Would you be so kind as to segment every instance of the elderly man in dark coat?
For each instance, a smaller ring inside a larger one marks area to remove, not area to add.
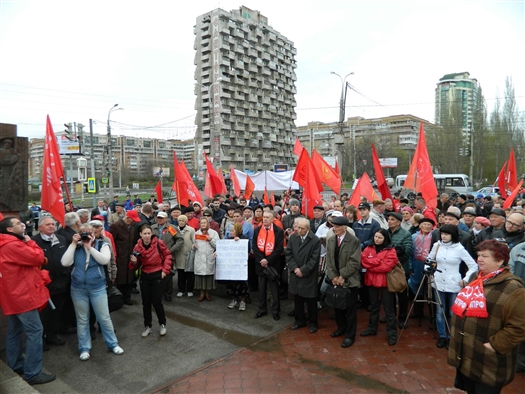
[[[360,281],[359,270],[360,272],[361,252],[360,241],[353,235],[346,231],[349,224],[348,220],[344,217],[337,217],[332,219],[332,225],[335,236],[327,239],[326,244],[326,263],[327,269],[326,274],[333,286],[340,286],[347,289],[349,302],[347,309],[335,309],[336,315],[337,330],[330,335],[334,338],[345,334],[345,339],[340,346],[344,348],[350,347],[354,343],[357,329],[357,298]]]
[[[134,210],[126,212],[126,216],[111,225],[109,231],[113,236],[115,244],[117,259],[117,276],[115,282],[117,287],[124,297],[124,303],[127,305],[133,305],[131,298],[131,293],[132,285],[135,279],[134,271],[129,269],[128,266],[133,249],[137,239],[136,235],[135,224],[140,222],[138,213]]]
[[[318,273],[320,257],[321,244],[319,239],[310,229],[310,222],[305,218],[299,218],[295,220],[297,224],[296,230],[298,230],[290,236],[285,252],[286,259],[290,273],[289,286],[288,291],[294,295],[295,319],[295,324],[290,328],[294,330],[305,327],[307,322],[304,309],[304,303],[306,302],[308,310],[309,322],[309,329],[310,333],[314,333],[318,330],[317,311],[318,281]]]

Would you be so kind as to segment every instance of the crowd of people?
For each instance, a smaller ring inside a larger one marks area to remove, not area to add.
[[[95,335],[97,322],[108,349],[118,355],[124,352],[115,335],[107,300],[107,289],[116,287],[122,295],[124,304],[133,306],[132,293],[141,293],[144,321],[143,338],[152,333],[152,307],[156,313],[161,337],[168,332],[163,302],[172,302],[174,297],[192,297],[198,292],[197,302],[212,301],[211,291],[224,284],[232,300],[224,308],[246,312],[253,296],[259,296],[253,307],[254,319],[264,318],[270,312],[274,320],[281,319],[281,300],[293,297],[295,307],[287,314],[295,319],[291,331],[307,327],[312,334],[318,331],[318,313],[332,289],[338,289],[344,297],[344,307],[335,308],[335,324],[331,337],[343,337],[341,348],[352,347],[357,337],[357,308],[366,308],[369,313],[368,327],[359,337],[375,336],[385,322],[388,346],[397,345],[399,330],[407,329],[410,318],[423,319],[428,304],[429,317],[437,332],[436,347],[449,349],[449,363],[457,368],[456,385],[470,392],[479,392],[487,386],[497,391],[512,380],[515,372],[525,371],[525,288],[525,240],[523,208],[525,201],[518,197],[511,208],[503,209],[502,197],[440,195],[435,210],[419,195],[412,202],[395,192],[393,199],[367,201],[363,196],[358,206],[350,205],[347,192],[313,207],[313,217],[302,215],[300,195],[290,191],[276,197],[274,205],[259,201],[254,194],[250,199],[228,195],[218,195],[202,204],[198,201],[186,206],[157,203],[154,196],[144,202],[137,196],[120,202],[117,195],[109,205],[102,199],[92,211],[84,209],[66,213],[63,226],[58,229],[54,218],[38,212],[38,232],[30,239],[32,219],[8,217],[0,222],[0,260],[2,272],[2,307],[9,320],[7,348],[9,366],[32,384],[46,383],[55,377],[41,372],[42,352],[49,346],[64,345],[59,333],[77,332],[80,361],[90,360],[91,340]],[[247,280],[215,281],[217,241],[224,240],[235,242],[242,239],[248,240]],[[404,270],[408,288],[397,292],[388,290],[389,273],[400,264]],[[25,362],[22,354],[22,330],[27,336]],[[28,285],[37,288],[30,296],[25,294]],[[12,282],[14,277],[25,278],[17,287]],[[21,293],[28,299],[23,303],[14,296]]]

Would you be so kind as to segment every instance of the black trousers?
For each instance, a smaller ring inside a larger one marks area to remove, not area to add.
[[[378,288],[374,287],[368,287],[370,303],[370,312],[368,330],[376,334],[378,328],[381,302],[385,311],[387,322],[387,334],[388,338],[397,338],[396,318],[393,300],[395,301],[395,297],[394,293],[390,293],[386,287],[382,287]]]
[[[193,292],[194,288],[194,272],[187,272],[186,273],[184,269],[177,269],[177,273],[178,277],[177,281],[179,290],[179,292],[185,293],[189,292]]]
[[[43,326],[43,333],[46,339],[56,339],[59,332],[60,326],[62,319],[62,314],[64,306],[66,301],[67,293],[60,293],[56,294],[52,294],[50,297],[56,309],[52,309],[49,303],[45,308],[40,314],[41,321]]]
[[[304,306],[305,301],[307,305],[309,322],[310,326],[318,327],[317,308],[317,298],[306,298],[298,295],[294,295],[295,322],[298,325],[302,325],[307,323]]]
[[[166,324],[166,320],[164,308],[162,302],[162,298],[164,286],[164,283],[161,277],[162,271],[158,271],[153,273],[146,273],[142,272],[140,280],[141,292],[143,309],[144,323],[144,327],[152,327],[152,304],[157,316],[159,325]]]
[[[253,255],[249,255],[248,260],[248,278],[249,290],[252,291],[257,291],[258,289],[258,276],[255,269],[256,261]]]
[[[122,294],[125,300],[126,299],[131,299],[131,290],[133,286],[133,284],[131,283],[129,284],[117,284],[117,287],[118,289]]]
[[[460,372],[458,370],[457,373],[456,380],[460,380],[463,385],[462,390],[464,390],[469,394],[499,394],[503,387],[499,386],[494,387],[486,385],[471,379]]]
[[[362,307],[366,308],[370,304],[369,293],[369,287],[364,284],[364,280],[365,272],[360,271],[360,274],[361,286],[359,289],[359,298],[362,304]]]
[[[264,275],[258,275],[259,301],[258,303],[259,311],[263,312],[267,312],[267,288],[269,285],[272,299],[271,309],[272,313],[280,313],[280,303],[278,285],[276,281],[271,281]]]
[[[396,294],[397,296],[399,308],[397,315],[398,316],[398,320],[400,323],[404,323],[406,319],[407,315],[408,307],[408,296],[407,289],[406,289],[402,292],[396,293],[392,293],[393,295],[392,299],[392,303],[394,310],[395,313],[396,309]]]
[[[356,333],[357,329],[357,310],[358,288],[355,287],[346,289],[350,292],[349,303],[351,304],[344,310],[339,309],[335,309],[335,318],[337,325],[338,331],[345,331],[345,337],[349,339],[355,340]]]

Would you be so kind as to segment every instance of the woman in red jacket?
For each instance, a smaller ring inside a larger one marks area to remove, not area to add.
[[[391,346],[396,345],[397,339],[396,318],[393,297],[395,297],[395,293],[388,293],[386,274],[391,271],[396,264],[398,260],[396,252],[392,244],[389,232],[384,229],[380,229],[374,235],[374,243],[363,250],[361,260],[362,268],[366,269],[364,280],[365,285],[369,287],[370,307],[370,314],[368,328],[360,336],[369,336],[376,335],[378,327],[379,319],[380,302],[382,301],[386,316],[388,344]]]
[[[166,320],[165,313],[162,302],[164,283],[163,279],[170,274],[172,263],[172,256],[170,251],[162,240],[153,235],[149,224],[144,224],[139,230],[140,238],[134,248],[133,254],[130,258],[131,262],[130,269],[136,269],[136,265],[141,262],[141,273],[140,282],[144,321],[145,328],[141,335],[144,338],[150,334],[152,325],[152,315],[151,308],[153,304],[160,326],[160,336],[166,335]]]

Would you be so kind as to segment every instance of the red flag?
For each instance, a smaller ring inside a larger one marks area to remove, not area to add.
[[[263,200],[264,204],[269,204],[269,200],[266,187],[265,186],[263,196]]]
[[[375,174],[376,176],[377,186],[383,200],[387,198],[392,199],[392,196],[388,185],[384,176],[383,170],[380,163],[374,144],[372,142],[372,156]]]
[[[272,190],[271,194],[271,198],[270,201],[273,207],[274,205],[275,207],[275,200],[274,193]]]
[[[303,214],[309,218],[313,218],[313,210],[314,206],[318,205],[322,205],[322,196],[319,192],[319,190],[317,187],[316,182],[310,180],[303,188],[303,194],[301,210]],[[316,172],[313,165],[309,159],[309,164],[306,173],[307,179],[312,180],[315,176]],[[307,151],[304,149],[303,153]]]
[[[420,134],[418,143],[414,157],[404,184],[406,188],[412,189],[416,192],[421,192],[427,206],[433,209],[437,207],[437,199],[438,193],[433,174],[427,149],[423,123],[420,123]]]
[[[162,203],[163,202],[162,197],[162,192],[161,181],[159,180],[157,184],[155,189],[157,196],[158,203]]]
[[[201,203],[203,207],[205,205],[204,204],[202,196],[200,192],[193,181],[191,176],[188,171],[186,166],[184,160],[182,160],[180,166],[184,172],[185,176],[185,181],[184,186],[186,190],[188,197],[191,201],[197,201]]]
[[[298,156],[300,156],[304,148],[303,147],[298,138],[297,137],[295,141],[293,153]]]
[[[358,180],[349,202],[348,205],[353,205],[358,208],[361,196],[364,196],[368,201],[372,201],[379,198],[378,197],[373,188],[368,174],[365,171],[360,179]]]
[[[304,188],[305,188],[307,184],[313,182],[316,186],[318,191],[324,190],[323,186],[321,181],[317,175],[307,151],[303,149],[298,161],[296,168],[294,172],[293,179],[297,183]]]
[[[510,195],[505,201],[503,206],[503,210],[504,209],[512,207],[512,205],[524,181],[525,180],[521,179],[520,183],[516,186]]]
[[[222,186],[221,194],[227,194],[228,192],[224,179],[223,173],[221,168],[220,167],[217,171],[217,174],[221,182]]]
[[[243,196],[248,202],[251,197],[255,188],[255,186],[249,175],[246,176],[246,180],[245,191]]]
[[[234,193],[236,196],[240,196],[241,189],[240,186],[238,178],[234,169],[233,164],[230,164],[230,179],[233,185]]]
[[[506,187],[505,176],[508,162],[505,162],[503,166],[500,171],[500,172],[496,181],[499,189],[499,193],[503,198],[507,198]]]
[[[340,178],[341,176],[340,168],[339,167],[337,158],[336,157],[335,164],[335,168],[334,168],[336,173],[337,173]]]
[[[215,172],[211,163],[207,157],[206,152],[204,152],[204,156],[206,164],[207,170],[205,186],[204,192],[206,196],[213,198],[215,194],[221,194],[222,188],[221,182],[219,178]]]
[[[42,179],[41,208],[51,214],[61,225],[65,227],[65,223],[64,218],[65,214],[65,210],[60,178],[64,178],[64,172],[55,135],[48,114],[46,125],[46,133],[44,151]]]
[[[340,194],[341,184],[341,180],[339,176],[335,170],[321,157],[317,151],[313,150],[312,155],[312,162],[318,176],[324,184],[331,188],[339,197]]]
[[[518,182],[517,181],[517,173],[514,149],[511,149],[511,150],[508,163],[506,181],[508,185],[510,190],[514,190],[516,187]]]

